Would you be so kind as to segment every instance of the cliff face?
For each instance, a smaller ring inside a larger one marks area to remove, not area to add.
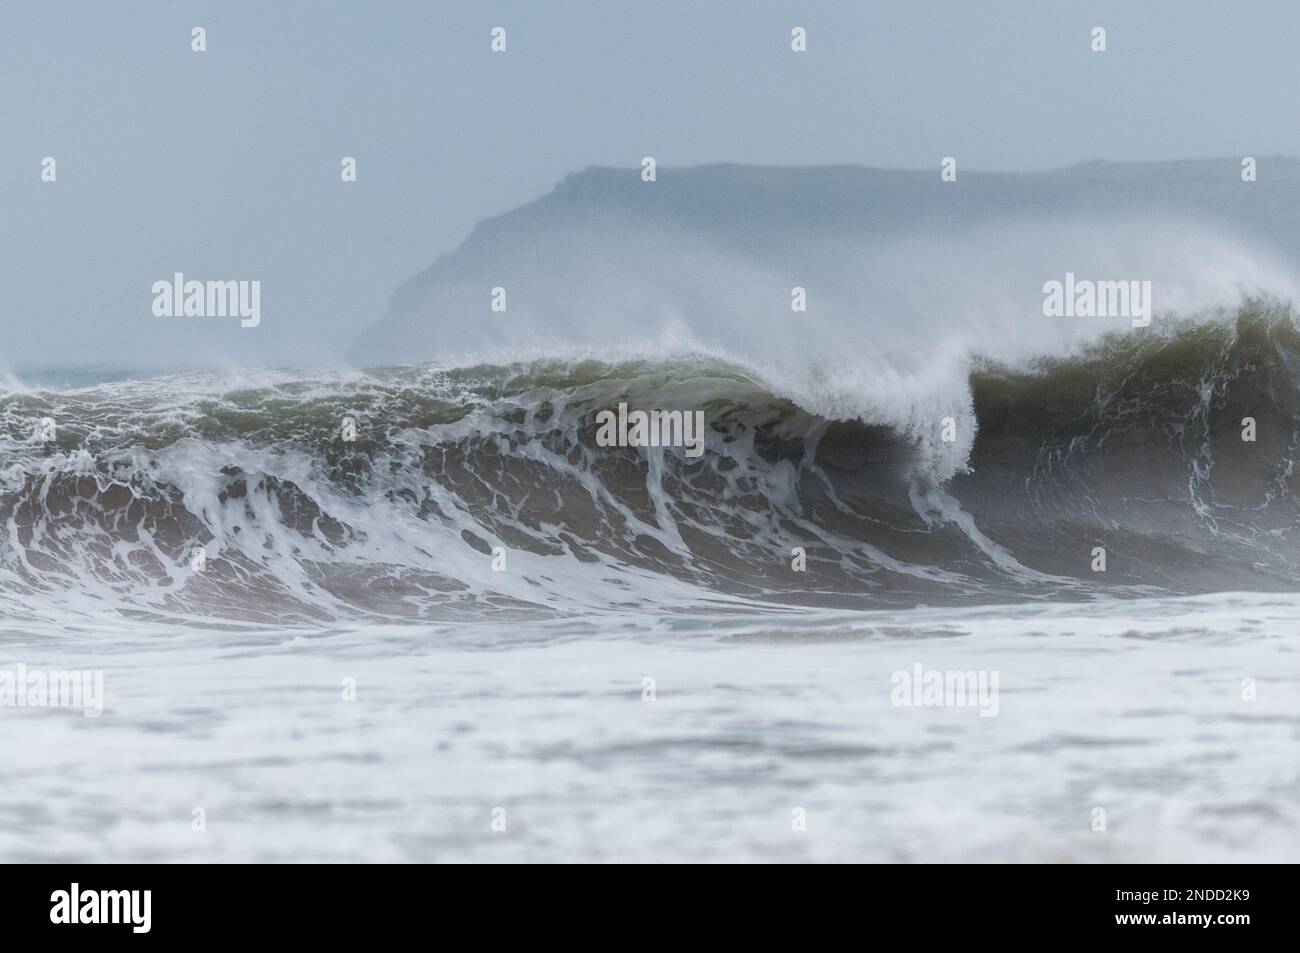
[[[869,323],[970,300],[981,274],[1000,307],[1034,311],[1042,282],[1069,270],[1109,270],[1099,277],[1168,279],[1166,273],[1203,266],[1224,271],[1223,247],[1234,245],[1233,269],[1267,257],[1290,264],[1300,259],[1300,233],[1293,210],[1300,206],[1300,160],[1260,158],[1258,182],[1242,183],[1239,159],[1133,165],[1090,163],[1040,175],[960,173],[956,183],[941,182],[938,170],[921,172],[840,167],[775,168],[726,165],[660,170],[656,183],[641,182],[639,168],[592,168],[565,178],[551,193],[519,209],[480,223],[459,248],[397,288],[384,317],[357,338],[349,355],[358,364],[466,359],[518,349],[520,356],[557,347],[631,345],[635,339],[731,340],[789,312],[790,288],[803,285],[820,308]],[[507,312],[494,313],[488,305],[493,287],[506,288]],[[1220,245],[1178,243],[1189,235],[1213,236]]]

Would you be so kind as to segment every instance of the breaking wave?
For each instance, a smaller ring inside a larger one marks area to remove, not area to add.
[[[531,618],[615,609],[771,611],[793,606],[877,607],[1294,588],[1300,576],[1295,460],[1300,440],[1300,336],[1285,306],[1254,301],[1238,311],[1108,336],[1068,354],[1007,365],[977,358],[921,412],[825,416],[749,367],[699,352],[667,359],[561,360],[457,368],[429,365],[321,373],[279,372],[178,376],[51,390],[9,381],[0,386],[0,616],[10,622],[112,619],[321,625],[376,618],[397,621]],[[681,449],[599,447],[595,414],[622,401],[639,408],[704,410],[705,455],[690,459]],[[32,427],[44,417],[58,425],[54,442],[33,443]],[[339,426],[349,416],[356,423],[356,441],[343,440]],[[1106,549],[1106,571],[1095,571],[1097,546]],[[1243,439],[1244,418],[1254,419],[1254,440]]]

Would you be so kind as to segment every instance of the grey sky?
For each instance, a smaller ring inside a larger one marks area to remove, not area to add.
[[[642,155],[655,154],[662,168],[719,161],[765,164],[858,164],[936,169],[941,156],[956,155],[963,170],[1040,170],[1096,158],[1127,161],[1300,153],[1300,92],[1293,43],[1300,30],[1300,3],[1278,2],[849,2],[522,0],[514,2],[397,2],[27,3],[5,0],[0,12],[0,271],[4,286],[0,366],[108,361],[138,364],[323,364],[338,360],[355,333],[380,315],[396,285],[460,243],[477,221],[537,198],[567,174],[592,164],[637,166]],[[194,278],[262,280],[262,325],[242,330],[237,321],[154,318],[150,285],[178,270]],[[507,54],[489,52],[489,30],[500,24],[510,33]],[[808,53],[791,53],[788,36],[796,24],[808,29]],[[359,182],[339,182],[339,160],[357,156]],[[1089,30],[1107,28],[1109,52],[1089,52]],[[208,53],[189,50],[193,26],[208,28]],[[58,183],[40,182],[40,160],[58,160]]]

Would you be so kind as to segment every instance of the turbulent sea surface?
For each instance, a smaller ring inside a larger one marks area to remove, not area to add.
[[[973,360],[952,387],[873,413],[836,413],[748,365],[697,352],[653,360],[581,358],[479,366],[420,365],[369,370],[5,380],[0,388],[0,667],[104,670],[104,716],[53,709],[1,709],[0,859],[225,860],[1105,860],[1292,859],[1300,855],[1300,533],[1295,461],[1300,443],[1300,338],[1286,309],[1254,302],[1231,314],[1098,339],[1034,361]],[[622,401],[634,407],[705,410],[707,452],[597,446],[595,414]],[[997,717],[970,707],[899,707],[890,699],[893,672],[924,669],[999,673]],[[40,419],[57,423],[54,441],[31,439]]]

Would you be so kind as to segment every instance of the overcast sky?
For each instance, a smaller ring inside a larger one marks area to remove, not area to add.
[[[567,174],[593,164],[636,165],[649,153],[664,167],[722,161],[767,164],[856,164],[936,169],[941,156],[954,155],[967,170],[1040,170],[1092,159],[1145,160],[1300,154],[1300,76],[1293,44],[1300,33],[1300,3],[1010,0],[776,2],[772,0],[516,0],[512,2],[368,0],[72,3],[5,0],[0,6],[0,370],[16,364],[325,364],[337,361],[355,333],[379,316],[396,285],[460,243],[477,221],[539,197]],[[151,313],[151,284],[179,270],[191,277],[262,281],[262,324],[245,330],[236,321],[159,319]],[[345,154],[358,159],[358,183],[341,184],[338,163]],[[791,27],[807,28],[808,53],[790,51]],[[1108,52],[1089,51],[1092,27],[1106,27]],[[490,52],[490,30],[507,28],[508,52]],[[57,183],[39,180],[44,156],[57,159]],[[194,26],[207,28],[207,53],[190,51]]]

